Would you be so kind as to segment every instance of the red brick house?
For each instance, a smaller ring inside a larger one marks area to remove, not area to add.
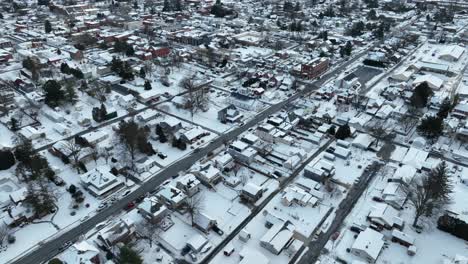
[[[169,55],[170,51],[171,51],[170,48],[166,47],[150,47],[148,50],[148,52],[151,52],[153,57],[153,58],[160,57],[164,57],[168,55]]]

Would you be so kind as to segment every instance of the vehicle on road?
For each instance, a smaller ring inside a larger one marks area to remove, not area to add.
[[[134,202],[129,202],[126,206],[126,210],[130,210],[134,208],[136,207],[134,206],[136,206]]]
[[[127,190],[123,193],[122,194],[121,196],[123,197],[126,196],[131,193],[131,190]]]

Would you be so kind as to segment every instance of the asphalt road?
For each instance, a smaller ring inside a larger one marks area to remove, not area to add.
[[[199,263],[203,264],[207,264],[228,244],[234,237],[238,235],[243,228],[256,216],[260,213],[263,209],[276,195],[284,190],[300,173],[305,167],[309,163],[314,159],[322,152],[328,148],[333,141],[333,139],[329,139],[329,141],[321,147],[312,155],[297,168],[293,172],[289,177],[287,177],[284,181],[280,182],[280,187],[269,195],[261,204],[255,207],[247,218],[217,246]]]
[[[81,235],[89,231],[113,215],[119,213],[128,203],[149,192],[152,191],[165,181],[178,173],[191,167],[195,162],[203,157],[210,152],[227,142],[234,139],[239,135],[248,129],[256,125],[267,117],[279,111],[284,106],[301,97],[315,90],[321,85],[367,53],[366,49],[323,75],[319,80],[312,82],[305,88],[282,102],[273,105],[257,115],[242,126],[220,136],[212,141],[209,145],[174,163],[152,177],[133,192],[129,194],[87,220],[52,239],[45,241],[39,245],[29,253],[8,263],[21,264],[35,264],[44,262],[50,259],[59,253],[59,248],[69,241],[74,241]],[[98,129],[95,127],[79,133],[86,133]],[[114,123],[124,118],[124,116],[110,122]],[[49,148],[50,144],[39,149],[39,150]],[[101,128],[109,123],[99,125]]]
[[[382,164],[376,162],[368,166],[369,169],[363,173],[359,180],[350,190],[344,200],[343,199],[335,213],[335,217],[327,231],[319,235],[318,239],[310,242],[308,246],[308,250],[300,259],[297,263],[300,264],[312,264],[316,262],[327,242],[334,233],[338,232],[341,227],[342,223],[350,212],[366,189],[370,182],[381,168]],[[301,255],[307,245],[303,245],[300,249],[293,259],[294,259]],[[294,263],[292,260],[290,263]]]

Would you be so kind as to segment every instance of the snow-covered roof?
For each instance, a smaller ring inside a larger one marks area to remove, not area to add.
[[[439,53],[439,58],[448,57],[452,58],[456,60],[460,59],[460,58],[463,54],[465,52],[465,48],[462,47],[458,45],[445,45]]]
[[[205,237],[200,234],[194,234],[187,242],[188,245],[197,252],[201,250],[201,249],[208,241]]]
[[[238,263],[241,264],[269,264],[270,260],[264,255],[260,252],[250,247],[245,246],[242,250],[241,250],[239,254],[242,258],[242,260]]]
[[[373,260],[377,259],[384,245],[383,234],[380,233],[370,228],[367,228],[359,234],[357,238],[352,245],[352,249],[358,250],[366,252]]]
[[[365,149],[369,147],[373,141],[373,139],[370,135],[363,133],[359,134],[358,134],[354,140],[353,139],[352,145],[358,147]]]
[[[440,89],[442,86],[444,81],[441,79],[431,74],[425,74],[427,75],[422,75],[417,77],[413,82],[413,85],[417,85],[426,81],[430,88],[435,89]]]
[[[423,166],[422,165],[427,158],[429,154],[428,152],[412,147],[411,147],[404,157],[403,162],[405,164],[410,165],[418,169],[419,169]]]
[[[87,173],[80,175],[81,182],[89,189],[97,195],[101,195],[116,187],[118,185],[122,183],[122,180],[110,173],[108,168],[104,166],[101,166],[87,172]]]
[[[255,196],[256,195],[263,189],[259,186],[251,182],[249,182],[244,186],[243,191],[245,192]]]

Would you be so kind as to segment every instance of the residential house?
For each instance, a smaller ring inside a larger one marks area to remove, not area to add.
[[[110,173],[108,168],[104,166],[100,166],[81,175],[80,176],[80,181],[84,188],[93,195],[101,198],[105,197],[111,194],[124,186],[124,182],[120,179]]]
[[[315,164],[310,164],[306,165],[304,172],[304,176],[307,178],[311,179],[318,182],[322,182],[327,178],[332,178],[335,174],[335,168],[333,164],[323,159],[319,159]]]
[[[85,134],[80,137],[86,141],[86,142],[92,146],[97,146],[97,144],[103,141],[109,137],[109,134],[102,131],[97,130]]]
[[[182,191],[177,188],[170,185],[166,185],[159,190],[156,195],[160,200],[170,208],[176,209],[181,207],[184,202],[186,201],[187,197]]]
[[[370,228],[366,228],[365,230],[359,233],[356,239],[350,249],[351,253],[364,259],[369,263],[376,263],[377,260],[384,246],[384,235]]]
[[[217,221],[213,218],[207,214],[202,212],[198,212],[198,213],[194,215],[194,226],[200,230],[205,233],[207,233],[212,229],[217,227]]]
[[[267,211],[266,220],[266,226],[270,229],[260,238],[260,245],[272,253],[277,255],[292,241],[294,233],[295,227],[291,222],[268,212]]]
[[[197,126],[182,132],[181,131],[180,139],[186,143],[189,144],[191,144],[200,139],[210,134],[210,133],[204,130],[203,128]]]
[[[367,217],[372,223],[378,226],[388,229],[396,228],[400,229],[404,227],[404,222],[398,215],[398,211],[390,205],[383,203],[379,203],[375,204]]]
[[[166,116],[163,122],[162,120],[159,124],[163,131],[167,133],[172,134],[176,133],[178,130],[182,128],[182,124],[181,121],[173,117],[167,116]]]
[[[143,201],[143,202],[138,205],[138,212],[146,219],[152,223],[155,224],[159,222],[166,216],[168,212],[168,208],[157,199],[157,197],[152,196],[150,197],[146,197]]]
[[[236,106],[235,106],[231,104],[230,105],[218,111],[218,120],[222,123],[233,123],[238,122],[242,119],[243,115],[241,114],[240,113]]]
[[[211,164],[207,164],[209,165],[200,165],[198,169],[194,170],[192,173],[203,183],[209,186],[213,186],[220,182],[222,179],[221,173],[216,167]]]
[[[128,172],[132,174],[132,175],[141,179],[145,179],[157,172],[160,169],[156,161],[156,160],[151,157],[143,157],[135,162],[134,166],[135,166],[134,170]]]
[[[95,246],[93,242],[89,240],[86,240],[77,242],[60,254],[58,257],[63,263],[68,264],[77,263],[98,264],[105,263],[103,258],[105,257],[101,256],[99,248]]]
[[[135,232],[135,224],[131,219],[127,218],[122,218],[114,224],[109,225],[98,232],[97,238],[97,242],[99,245],[109,249],[118,244],[119,243],[123,243],[125,244],[131,241]]]
[[[214,160],[214,166],[220,170],[221,171],[228,171],[233,168],[235,164],[234,159],[229,153],[227,153],[220,156],[217,156]]]
[[[406,196],[401,183],[399,182],[388,182],[385,187],[382,191],[381,197],[386,203],[392,206],[397,209],[402,209],[402,207],[406,199]]]
[[[318,201],[318,199],[305,191],[305,190],[297,186],[288,186],[284,191],[281,198],[281,202],[284,206],[288,206],[288,207],[294,204],[296,204],[300,206],[305,206],[309,205],[311,206],[315,206]]]
[[[255,203],[262,197],[263,193],[263,189],[259,186],[251,182],[248,182],[243,188],[240,195],[241,199],[249,203]]]
[[[239,140],[237,140],[230,144],[228,151],[231,156],[235,159],[243,163],[249,164],[253,162],[256,155],[257,155],[257,151],[251,147],[246,143]]]
[[[197,193],[199,191],[200,187],[200,182],[194,174],[190,173],[178,178],[176,181],[176,188],[183,191],[186,195],[190,197]]]

